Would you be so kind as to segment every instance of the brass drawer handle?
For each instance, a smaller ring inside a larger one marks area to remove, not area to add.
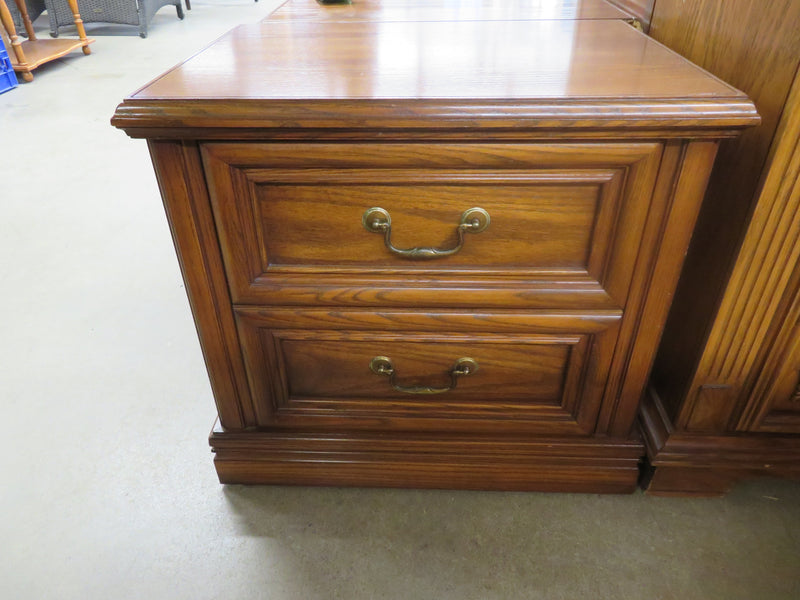
[[[370,362],[369,366],[372,371],[377,374],[386,376],[390,378],[390,383],[393,389],[400,392],[412,394],[439,394],[456,388],[458,376],[469,376],[478,370],[479,365],[474,359],[466,357],[458,359],[449,373],[451,377],[451,382],[449,386],[438,388],[426,386],[402,386],[397,384],[395,378],[396,373],[390,358],[383,356],[376,356]]]
[[[462,248],[464,241],[464,232],[479,233],[485,230],[490,225],[490,215],[486,210],[476,207],[467,210],[462,213],[460,222],[456,229],[458,242],[453,248],[445,249],[426,247],[417,247],[405,249],[396,248],[391,241],[391,218],[389,212],[379,207],[374,207],[367,210],[362,217],[362,224],[368,231],[376,233],[384,233],[384,244],[392,253],[403,258],[415,260],[424,260],[445,257],[455,254]]]

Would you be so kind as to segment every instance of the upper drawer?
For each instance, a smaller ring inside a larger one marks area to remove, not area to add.
[[[622,305],[640,240],[660,151],[658,144],[386,144],[207,144],[203,150],[215,216],[234,301],[256,303],[294,303],[291,294],[301,299],[303,286],[336,290],[346,290],[353,299],[357,289],[387,289],[380,302],[385,303],[390,289],[412,277],[415,290],[433,295],[454,285],[460,292],[497,287],[525,283],[545,282],[541,293],[555,296],[542,302],[550,307],[569,290],[583,295],[575,304],[609,307]]]

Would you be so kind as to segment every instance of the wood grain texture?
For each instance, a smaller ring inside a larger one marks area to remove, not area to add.
[[[741,410],[736,429],[742,431],[779,431],[800,433],[798,425],[798,404],[792,401],[796,394],[800,354],[798,324],[800,320],[800,269],[796,268],[800,260],[800,190],[800,71],[795,79],[768,161],[757,205],[721,307],[717,323],[728,322],[734,333],[732,342],[730,330],[725,332],[728,351],[727,370],[741,376],[747,374],[748,401]],[[734,362],[731,354],[731,345],[742,355]],[[741,328],[742,321],[750,321],[750,329]],[[710,338],[709,344],[716,344],[715,330]],[[771,415],[773,411],[785,413],[782,423],[781,415]],[[750,302],[733,302],[736,296]],[[720,371],[720,362],[717,358],[714,367]],[[755,298],[761,299],[757,306],[753,306]],[[759,365],[758,371],[754,373],[753,365]]]
[[[361,21],[378,22],[415,21],[478,21],[511,20],[521,21],[540,20],[626,19],[631,15],[622,11],[604,0],[557,0],[544,3],[538,0],[466,0],[455,3],[445,0],[354,0],[351,4],[321,5],[315,0],[288,0],[264,20],[319,21]]]
[[[262,263],[259,275],[272,270],[291,271],[335,265],[351,270],[377,272],[390,267],[429,271],[482,269],[486,271],[533,270],[574,273],[581,276],[597,275],[597,264],[605,258],[602,251],[608,247],[607,231],[594,239],[595,220],[614,223],[616,198],[603,198],[603,186],[613,181],[613,172],[512,174],[449,172],[445,171],[409,173],[375,170],[367,173],[316,172],[317,182],[303,172],[293,181],[290,173],[269,173],[269,180],[249,172],[246,176],[256,187],[254,225],[258,233]],[[446,251],[459,246],[456,232],[464,212],[478,206],[491,216],[490,228],[477,234],[465,233],[459,252],[439,259],[416,260],[393,253],[385,244],[385,233],[368,231],[362,224],[363,214],[372,207],[382,207],[391,219],[390,243],[400,251],[415,248],[428,248]]]
[[[560,99],[593,98],[666,99],[746,98],[739,91],[715,78],[621,22],[564,21],[530,22],[503,21],[474,23],[457,21],[441,23],[269,23],[241,26],[134,95],[139,100],[164,98],[289,99],[483,99],[545,98]],[[414,61],[395,49],[404,46],[414,50]],[[392,52],[383,52],[384,39],[392,42]],[[235,53],[236,47],[247,46],[248,53]],[[213,79],[212,89],[205,85]]]
[[[759,120],[749,99],[619,21],[354,22],[271,22],[239,29],[129,98],[118,110],[113,123],[150,141],[217,400],[226,416],[210,438],[222,482],[619,492],[633,490],[642,446],[634,428],[638,406],[718,141]],[[384,203],[396,219],[398,245],[445,244],[453,226],[451,215],[480,202],[493,214],[489,230],[468,239],[461,257],[420,267],[387,255],[380,237],[361,228],[362,210]],[[399,386],[439,386],[451,362],[465,354],[482,366],[439,397],[412,398],[368,367],[372,356],[392,356]]]
[[[234,301],[241,303],[286,302],[274,294],[279,280],[287,298],[299,295],[289,282],[310,287],[327,278],[329,287],[335,285],[334,277],[346,276],[341,291],[328,293],[331,302],[430,303],[458,306],[477,301],[472,290],[485,290],[490,278],[498,290],[507,289],[502,301],[509,307],[515,294],[518,305],[530,308],[537,302],[535,281],[548,298],[537,301],[543,306],[581,306],[576,284],[588,285],[585,305],[608,309],[624,306],[646,216],[644,207],[651,194],[661,149],[657,144],[481,144],[390,144],[288,145],[276,144],[205,144],[204,156]],[[363,229],[362,213],[379,204],[392,214],[394,242],[402,246],[453,245],[454,230],[463,210],[480,205],[491,213],[492,222],[485,232],[465,235],[464,249],[454,256],[419,262],[397,257],[386,250],[382,236]],[[411,276],[415,280],[416,298],[398,297],[396,282]],[[517,296],[522,280],[528,292]],[[356,295],[352,290],[355,284],[363,291]],[[489,297],[479,297],[484,306]]]
[[[780,1],[757,7],[741,2],[676,3],[671,0],[658,0],[652,33],[662,32],[665,41],[751,93],[765,116],[763,124],[734,143],[726,142],[711,181],[708,195],[653,371],[652,392],[671,427],[658,444],[648,444],[648,454],[656,469],[654,481],[660,493],[703,492],[701,472],[710,468],[723,469],[729,484],[744,478],[762,475],[797,477],[797,470],[788,461],[797,461],[800,448],[800,406],[792,402],[800,375],[799,323],[800,317],[800,218],[800,40],[796,34],[800,19],[800,4]],[[649,428],[657,419],[647,418],[644,436],[657,438]],[[746,226],[739,252],[733,252],[738,234]],[[722,491],[709,477],[709,491]]]
[[[410,129],[468,129],[649,128],[710,129],[709,135],[719,136],[720,129],[745,127],[758,122],[757,113],[743,94],[714,78],[620,21],[560,21],[548,22],[352,23],[267,23],[239,28],[130,97],[119,107],[112,122],[132,134],[153,136],[152,127],[162,127],[161,135],[192,136],[192,128],[227,129],[230,136],[238,129],[262,129],[261,135],[274,135],[272,130],[323,129],[375,130]],[[404,53],[382,51],[384,40],[392,40],[392,47],[414,47],[414,61]]]
[[[642,402],[640,413],[641,428],[650,464],[654,470],[642,481],[647,492],[657,495],[686,496],[715,496],[725,494],[737,481],[760,476],[800,479],[800,448],[794,435],[724,433],[720,434],[700,434],[679,430],[674,427],[656,389],[650,385]]]
[[[379,313],[352,310],[346,311],[259,309],[239,307],[237,312],[246,365],[257,404],[259,425],[272,428],[323,428],[336,431],[370,430],[523,432],[554,435],[587,435],[593,433],[618,329],[619,315],[586,312],[577,314],[498,314],[472,315],[452,312],[386,311]],[[384,378],[370,371],[369,362],[374,356],[390,356],[406,381],[430,381],[437,386],[457,358],[469,357],[479,361],[479,371],[460,382],[455,390],[426,398],[394,392]]]
[[[674,415],[681,398],[697,390],[690,376],[701,360],[708,361],[710,356],[701,357],[741,240],[750,214],[757,201],[757,189],[780,118],[800,61],[800,37],[796,34],[800,19],[800,4],[791,0],[772,1],[767,7],[742,0],[706,1],[659,0],[654,11],[651,35],[730,83],[745,90],[754,99],[762,117],[762,125],[744,133],[741,138],[723,144],[709,187],[668,323],[656,371],[664,401]],[[729,337],[741,325],[749,327],[753,318],[760,319],[752,315],[726,331]],[[719,345],[721,361],[728,355],[729,341]],[[720,379],[708,377],[704,383],[726,383]]]
[[[681,148],[674,145],[669,148],[670,153],[662,165],[659,182],[654,193],[655,199],[644,235],[646,241],[640,248],[633,286],[636,295],[628,304],[627,312],[630,317],[623,320],[622,339],[631,341],[618,347],[612,374],[612,385],[618,386],[614,401],[606,404],[600,427],[609,419],[609,430],[618,435],[628,435],[635,419],[636,405],[644,391],[670,305],[672,293],[677,283],[685,254],[717,151],[717,143],[698,141]],[[677,160],[677,171],[671,171],[675,166]]]
[[[646,479],[641,484],[648,495],[668,497],[716,497],[725,495],[742,476],[746,472],[741,469],[732,470],[716,467],[696,468],[665,466],[660,466]]]
[[[149,142],[149,147],[200,341],[221,423],[228,428],[242,428],[254,423],[254,414],[246,377],[238,348],[238,339],[232,313],[214,225],[202,172],[197,145],[174,142]]]
[[[215,453],[215,467],[222,483],[317,485],[398,487],[415,488],[610,493],[629,493],[635,490],[642,447],[639,439],[619,440],[544,438],[533,439],[529,436],[467,436],[455,434],[373,434],[367,433],[342,435],[314,432],[229,433],[216,426],[210,437],[210,443]]]

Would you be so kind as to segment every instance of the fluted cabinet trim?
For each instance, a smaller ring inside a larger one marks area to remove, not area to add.
[[[800,256],[800,126],[800,81],[796,79],[773,145],[757,205],[709,338],[708,347],[714,349],[703,357],[696,376],[682,426],[690,425],[691,415],[701,385],[705,383],[728,384],[746,394],[747,380],[758,366],[759,355],[775,318],[781,318],[781,308]],[[745,431],[757,422],[759,400],[752,396],[736,428]],[[763,390],[764,382],[758,386]]]

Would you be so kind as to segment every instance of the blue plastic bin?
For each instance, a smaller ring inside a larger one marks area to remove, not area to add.
[[[17,87],[18,83],[16,75],[13,69],[7,52],[3,43],[2,37],[0,39],[0,93],[2,93]]]

